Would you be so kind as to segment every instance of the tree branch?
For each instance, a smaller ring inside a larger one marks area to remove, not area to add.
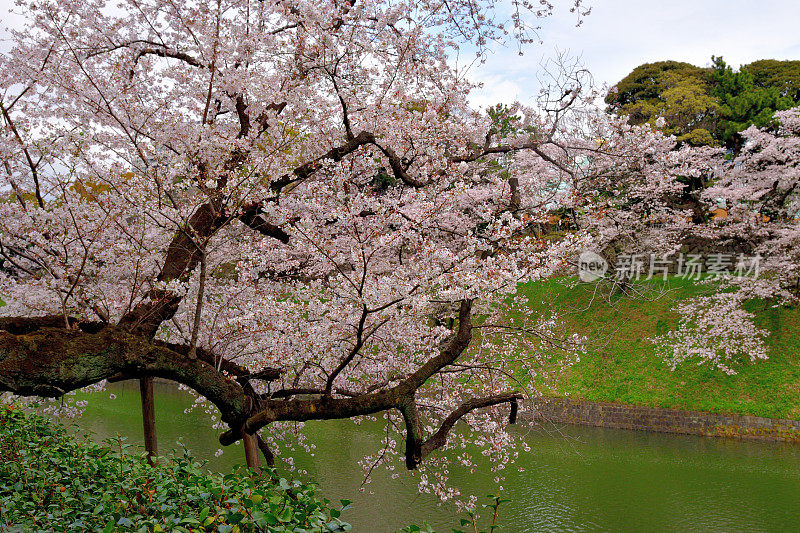
[[[188,220],[187,228],[179,229],[168,248],[163,267],[157,277],[157,281],[163,283],[181,279],[189,274],[200,261],[201,252],[195,240],[208,240],[228,219],[219,215],[211,204],[207,203],[200,206]],[[120,319],[119,326],[152,339],[162,322],[171,318],[177,310],[182,298],[172,293],[161,290],[150,290],[146,299]]]
[[[427,361],[422,367],[395,386],[391,388],[346,398],[333,398],[326,394],[319,398],[284,400],[266,399],[259,402],[258,411],[248,419],[244,426],[245,432],[252,434],[268,424],[278,421],[297,421],[339,419],[372,414],[390,409],[401,409],[421,386],[432,376],[442,368],[455,361],[468,346],[472,337],[471,313],[472,301],[463,299],[460,304],[458,329],[440,354]],[[231,444],[240,438],[238,431],[230,430],[220,435],[220,442],[224,445]]]
[[[267,367],[257,372],[250,372],[245,368],[206,349],[197,346],[196,353],[198,359],[216,368],[220,371],[228,374],[234,377],[237,382],[243,384],[253,380],[274,381],[280,378],[282,370],[277,368]],[[156,346],[162,346],[174,352],[188,357],[191,347],[190,345],[182,345],[155,340],[151,343]]]
[[[335,162],[341,161],[345,156],[368,144],[374,143],[375,139],[374,135],[370,132],[362,131],[356,136],[342,145],[332,148],[327,152],[321,156],[311,161],[304,163],[293,170],[292,174],[287,174],[272,182],[271,187],[274,191],[279,191],[287,186],[299,181],[305,180],[322,167],[322,162],[326,160],[331,160]]]
[[[363,345],[364,339],[364,330],[366,319],[369,313],[365,304],[362,308],[362,312],[357,329],[356,335],[357,339],[354,347],[349,353],[331,373],[328,377],[323,395],[330,396],[334,381],[338,375],[342,372],[358,353]]]
[[[65,319],[63,315],[48,315],[50,316],[28,317],[0,317],[0,329],[14,335],[23,335],[34,332],[43,328],[64,328]],[[82,322],[73,317],[67,317],[71,328],[75,328],[88,333],[96,333],[105,327],[106,323],[96,322]]]
[[[472,300],[462,300],[460,304],[458,329],[445,348],[440,354],[427,361],[425,364],[399,384],[406,394],[411,394],[423,385],[427,380],[441,369],[455,361],[469,345],[472,339],[472,327],[471,320]]]
[[[386,156],[389,162],[395,177],[411,187],[418,188],[424,187],[427,183],[416,180],[409,175],[404,167],[400,158],[390,147],[385,147],[375,142],[373,142]]]
[[[158,47],[143,48],[139,50],[134,58],[128,77],[132,79],[135,74],[135,69],[140,59],[147,55],[154,55],[160,57],[177,59],[191,66],[201,68],[206,68],[206,65],[197,59],[190,55],[176,50],[172,50],[164,46],[156,46]]]
[[[0,390],[24,396],[33,395],[57,398],[65,393],[111,378],[130,379],[151,376],[169,379],[190,387],[216,405],[224,421],[233,427],[239,427],[249,414],[248,398],[242,386],[219,372],[211,365],[200,359],[192,360],[165,347],[152,344],[146,340],[109,325],[96,334],[60,328],[43,327],[29,333],[17,335],[7,331],[0,331]]]
[[[253,203],[246,206],[238,218],[242,223],[263,235],[274,238],[285,244],[288,243],[290,236],[284,230],[277,226],[268,222],[263,216],[263,211],[259,203]]]
[[[504,403],[511,403],[512,415],[509,419],[510,423],[516,423],[516,416],[517,402],[524,397],[518,393],[508,393],[482,398],[477,398],[468,400],[463,403],[445,419],[435,434],[428,439],[421,445],[420,456],[420,460],[424,459],[430,453],[446,444],[448,435],[457,422],[464,416],[473,410],[492,406]]]
[[[525,150],[531,150],[544,160],[570,175],[574,177],[574,171],[552,157],[541,149],[544,144],[556,144],[551,140],[548,141],[529,141],[518,146],[506,145],[500,145],[492,147],[486,146],[479,150],[467,155],[450,157],[450,161],[454,163],[467,162],[473,162],[488,155],[492,155],[512,153]]]
[[[41,192],[40,183],[38,173],[38,164],[34,162],[32,157],[25,143],[11,118],[7,108],[0,103],[0,110],[8,125],[21,147],[27,163],[31,171],[32,178],[34,182],[35,194],[38,206],[43,209],[44,207],[44,201]]]

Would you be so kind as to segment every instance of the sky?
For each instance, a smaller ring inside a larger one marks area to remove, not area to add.
[[[566,9],[572,0],[551,0],[557,7],[555,15],[543,21],[540,33],[542,44],[531,44],[521,57],[515,47],[497,47],[482,66],[472,69],[469,77],[485,85],[472,98],[473,104],[481,106],[518,101],[533,105],[539,89],[537,74],[542,63],[560,53],[580,58],[593,75],[596,85],[613,85],[641,63],[670,59],[687,62],[700,66],[708,65],[712,55],[720,55],[735,67],[760,59],[800,59],[800,0],[584,0],[593,10],[580,27],[576,27],[576,16]],[[19,18],[7,16],[8,9],[13,6],[13,0],[0,0],[0,38],[5,37],[4,26],[19,24]],[[4,44],[0,42],[0,51],[8,50]]]
[[[641,63],[671,59],[703,66],[709,65],[712,55],[722,56],[735,67],[760,59],[800,59],[800,0],[586,0],[593,10],[580,27],[575,27],[576,17],[562,7],[571,2],[564,0],[550,0],[560,8],[553,17],[542,22],[541,38],[544,43],[531,45],[520,58],[515,48],[499,48],[470,76],[486,86],[472,98],[473,103],[483,106],[518,100],[526,104],[533,104],[539,88],[536,73],[542,62],[557,55],[557,51],[581,58],[583,64],[592,74],[597,85],[613,85]]]

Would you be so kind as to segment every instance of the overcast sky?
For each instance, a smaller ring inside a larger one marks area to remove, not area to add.
[[[592,73],[596,83],[612,85],[641,63],[669,59],[689,62],[701,66],[708,65],[711,55],[721,55],[735,67],[759,59],[800,59],[800,0],[584,0],[593,7],[591,15],[586,17],[581,27],[575,27],[576,17],[564,8],[572,0],[551,0],[560,8],[552,18],[544,21],[540,35],[544,44],[530,46],[521,58],[515,48],[499,49],[489,56],[485,64],[472,72],[472,78],[485,84],[485,88],[474,96],[473,102],[482,105],[518,100],[530,104],[534,103],[538,88],[536,74],[542,61],[555,56],[557,50],[581,57],[584,64]],[[0,35],[5,35],[4,27],[18,22],[6,15],[14,0],[0,0]]]
[[[711,55],[720,55],[735,67],[760,59],[800,59],[800,0],[586,0],[592,7],[591,15],[586,17],[581,27],[575,28],[575,17],[563,9],[551,18],[544,21],[540,36],[545,43],[531,46],[521,58],[515,49],[500,49],[486,61],[472,76],[485,84],[485,89],[475,96],[474,102],[481,105],[518,100],[532,105],[538,90],[535,72],[543,59],[555,56],[555,49],[581,57],[585,66],[591,71],[598,85],[612,85],[642,63],[669,59],[688,62],[700,66],[709,65]],[[569,2],[552,2],[563,5]]]

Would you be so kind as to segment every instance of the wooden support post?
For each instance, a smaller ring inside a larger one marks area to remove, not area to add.
[[[139,380],[140,387],[143,425],[143,430],[145,449],[148,454],[148,460],[152,465],[157,455],[157,439],[155,423],[155,414],[153,390],[153,378],[148,376]]]
[[[247,466],[257,473],[260,473],[261,469],[260,453],[256,435],[252,435],[242,431],[244,451]]]

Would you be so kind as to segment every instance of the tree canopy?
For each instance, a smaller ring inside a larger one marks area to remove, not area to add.
[[[739,133],[751,125],[763,128],[770,123],[775,112],[788,109],[800,103],[800,61],[761,60],[742,66],[737,72],[720,57],[712,57],[711,66],[702,68],[686,63],[665,61],[640,65],[618,83],[605,98],[609,111],[619,115],[627,115],[632,124],[650,123],[654,125],[659,117],[665,118],[664,131],[677,136],[679,140],[696,146],[718,144],[736,148],[741,140]]]
[[[461,42],[479,48],[511,31],[524,42],[530,29],[522,18],[506,22],[488,15],[494,3],[480,0],[451,4],[330,2],[326,0],[269,3],[238,0],[207,2],[123,1],[112,8],[95,0],[81,3],[21,2],[30,24],[14,34],[15,47],[0,60],[3,177],[0,210],[0,292],[6,305],[0,308],[0,391],[50,397],[109,380],[161,377],[183,384],[220,411],[223,444],[255,441],[269,463],[283,439],[296,439],[306,420],[383,416],[387,430],[383,453],[369,461],[367,472],[399,453],[410,470],[424,467],[427,456],[471,442],[479,445],[498,471],[518,452],[505,429],[545,361],[568,361],[583,342],[551,331],[551,317],[534,317],[522,324],[504,324],[499,309],[521,281],[548,276],[564,262],[574,240],[544,242],[521,230],[546,218],[548,206],[571,201],[560,183],[582,179],[575,158],[597,148],[594,136],[564,143],[584,94],[577,78],[558,87],[546,112],[515,106],[492,117],[469,108],[466,96],[473,86],[448,65],[450,51]],[[444,483],[451,455],[435,457],[436,475],[420,475],[420,489],[448,498],[456,494]],[[510,341],[529,343],[525,361],[510,360],[504,345]],[[641,177],[639,155],[630,161],[632,176]],[[547,17],[551,9],[536,10],[533,17]],[[466,431],[450,433],[462,421]]]

